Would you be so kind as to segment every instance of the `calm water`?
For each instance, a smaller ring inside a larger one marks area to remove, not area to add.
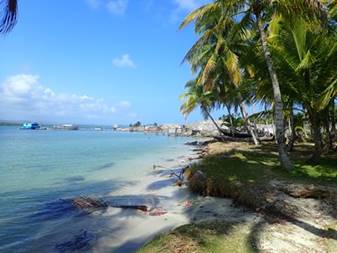
[[[0,127],[0,252],[68,252],[54,246],[71,239],[74,235],[90,230],[88,237],[98,237],[111,232],[104,226],[107,222],[104,217],[97,219],[80,214],[69,205],[69,198],[82,195],[102,196],[127,186],[134,180],[138,179],[151,168],[153,164],[187,153],[187,148],[183,144],[188,139],[151,135],[147,135],[140,133],[118,133],[110,131],[97,132],[93,131],[27,131],[19,130],[14,127]]]

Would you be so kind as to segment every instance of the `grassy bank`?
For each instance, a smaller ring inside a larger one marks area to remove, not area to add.
[[[192,191],[204,195],[219,197],[229,197],[238,203],[269,215],[273,212],[284,214],[283,218],[290,221],[288,227],[284,229],[283,234],[285,240],[289,240],[288,235],[289,226],[296,230],[300,226],[291,219],[296,219],[306,207],[302,209],[300,205],[295,208],[289,207],[289,200],[297,200],[301,198],[311,198],[316,199],[327,198],[327,202],[335,201],[336,195],[330,192],[326,193],[326,189],[334,189],[337,185],[337,152],[324,155],[319,164],[312,164],[308,163],[312,145],[298,145],[292,153],[292,159],[296,168],[291,172],[287,172],[282,169],[278,161],[276,148],[273,144],[256,147],[245,144],[229,143],[214,143],[207,146],[208,155],[201,161],[193,165],[189,172],[189,186]],[[234,225],[222,220],[214,223],[204,223],[192,224],[181,227],[165,235],[161,235],[141,249],[141,253],[164,252],[256,252],[256,245],[248,238],[253,234],[257,234],[244,223]],[[333,237],[324,242],[324,247],[330,247],[336,243],[335,237],[337,227],[333,227]],[[316,235],[321,238],[328,237],[325,230],[321,228]],[[273,182],[282,182],[276,187]],[[282,196],[287,196],[283,200]]]
[[[337,186],[337,153],[326,154],[321,160],[319,164],[311,164],[308,162],[311,152],[312,146],[308,145],[303,145],[297,146],[292,154],[292,159],[295,165],[293,172],[287,172],[281,168],[278,159],[275,145],[267,145],[255,147],[244,145],[235,145],[223,143],[217,143],[209,145],[208,155],[200,162],[191,167],[192,174],[199,170],[207,176],[207,180],[200,180],[192,177],[189,185],[192,191],[205,195],[221,197],[230,197],[246,205],[257,208],[261,207],[261,202],[266,198],[265,193],[270,192],[269,183],[273,180],[280,180],[289,183],[299,183],[303,185]]]

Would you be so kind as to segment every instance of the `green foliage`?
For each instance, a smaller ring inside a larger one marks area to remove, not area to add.
[[[314,153],[319,156],[322,151],[321,143],[324,142],[320,129],[325,127],[326,136],[333,136],[334,113],[332,113],[337,95],[337,37],[336,0],[318,1],[314,0],[278,1],[262,1],[238,0],[231,1],[216,0],[190,13],[181,24],[182,28],[193,22],[196,34],[200,37],[183,59],[190,64],[192,71],[198,75],[193,82],[199,91],[190,96],[182,107],[182,112],[186,115],[199,105],[208,111],[225,107],[237,109],[239,105],[257,103],[265,105],[273,110],[263,112],[258,115],[252,115],[249,119],[257,123],[272,123],[274,114],[283,117],[277,109],[283,107],[284,118],[290,120],[294,106],[304,109],[301,119],[295,114],[294,127],[303,127],[304,120],[309,121],[311,126],[316,148]],[[271,82],[270,75],[266,63],[266,55],[261,46],[262,33],[266,33],[266,44],[271,53],[274,71],[273,75],[279,80],[282,97],[282,101],[275,99],[279,96],[275,90],[275,81]],[[279,124],[275,124],[278,132],[285,132]],[[226,118],[232,120],[232,124],[237,123],[231,115]],[[262,29],[257,29],[257,24],[262,25]],[[192,88],[187,84],[186,89]],[[330,146],[334,141],[330,139]]]

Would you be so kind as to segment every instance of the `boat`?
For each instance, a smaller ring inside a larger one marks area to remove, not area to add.
[[[23,123],[21,127],[20,128],[20,129],[27,130],[37,130],[41,128],[39,124],[35,122],[33,123]]]
[[[63,124],[59,125],[55,125],[54,124],[53,129],[60,130],[79,130],[79,126],[70,124]]]

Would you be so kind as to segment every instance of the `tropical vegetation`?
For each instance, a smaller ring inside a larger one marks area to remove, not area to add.
[[[243,121],[255,144],[260,142],[255,123],[257,116],[249,117],[244,106],[257,104],[267,109],[259,114],[265,117],[272,112],[279,157],[282,166],[290,172],[294,167],[289,155],[295,141],[299,141],[298,135],[304,134],[307,141],[313,141],[315,148],[311,157],[311,162],[318,162],[322,153],[333,149],[336,141],[336,128],[337,66],[337,0],[330,0],[215,0],[189,13],[181,25],[181,29],[193,22],[195,32],[199,38],[185,56],[184,60],[190,64],[192,72],[195,73],[195,79],[187,83],[181,110],[186,116],[199,105],[207,119],[212,110],[223,108],[227,110],[230,119],[233,123],[231,111],[240,109]],[[309,125],[311,133],[305,133]],[[296,122],[295,118],[301,118],[301,122]]]

